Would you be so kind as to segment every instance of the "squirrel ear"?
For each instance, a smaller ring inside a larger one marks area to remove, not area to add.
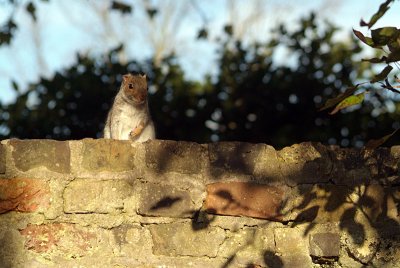
[[[126,81],[130,76],[130,74],[126,74],[122,76],[123,80],[123,82],[127,82]]]
[[[142,78],[147,79],[147,75],[145,74],[141,75]]]

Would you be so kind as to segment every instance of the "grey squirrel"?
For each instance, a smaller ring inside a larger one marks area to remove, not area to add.
[[[108,114],[103,134],[103,138],[123,140],[130,140],[138,142],[142,142],[151,139],[155,139],[155,130],[153,121],[152,121],[148,107],[147,95],[148,91],[146,75],[136,74],[127,74],[122,76],[123,80],[120,89],[116,96],[113,104]]]

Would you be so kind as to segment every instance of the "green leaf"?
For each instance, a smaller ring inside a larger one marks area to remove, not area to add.
[[[374,48],[381,48],[375,44],[372,38],[364,36],[361,32],[354,29],[353,28],[353,33],[355,34],[358,39],[367,45]]]
[[[396,52],[394,51],[400,50],[400,35],[396,38],[398,39],[391,40],[387,45],[389,49],[392,52]]]
[[[360,25],[363,26],[368,26],[368,28],[371,28],[386,12],[389,8],[389,5],[395,0],[387,0],[387,1],[380,5],[379,10],[373,15],[368,23],[362,20],[361,19]]]
[[[386,61],[387,63],[400,61],[400,48],[399,50],[391,52],[387,57]]]
[[[121,12],[123,14],[131,13],[132,12],[132,8],[131,6],[121,2],[117,1],[113,1],[111,7],[111,9],[117,10]]]
[[[383,80],[386,78],[393,68],[392,66],[388,65],[379,73],[380,74],[375,75],[373,79],[369,82],[373,83]]]
[[[203,28],[199,30],[197,37],[197,39],[207,39],[208,35],[208,32],[206,28]]]
[[[234,35],[233,34],[233,26],[229,24],[227,25],[225,25],[224,28],[225,33],[226,33],[230,36]]]
[[[365,146],[365,148],[371,150],[375,149],[380,146],[384,143],[398,131],[398,129],[397,129],[392,132],[392,133],[385,136],[379,139],[373,139],[369,140]]]
[[[348,88],[345,91],[334,98],[328,99],[324,105],[318,110],[321,111],[322,111],[330,108],[336,105],[345,99],[353,94],[357,89],[360,85],[364,84],[366,83],[360,83]]]
[[[11,40],[17,28],[17,26],[11,18],[5,24],[0,26],[0,45],[4,44],[8,44],[8,46],[11,42]]]
[[[159,11],[155,8],[147,8],[146,11],[148,15],[150,18],[151,19],[153,19],[158,12]]]
[[[37,19],[36,14],[36,9],[35,5],[31,2],[29,2],[26,7],[26,11],[31,15],[32,19],[36,22]]]
[[[395,27],[382,27],[384,28],[379,28],[372,30],[371,31],[371,36],[374,44],[379,46],[383,46],[388,45],[391,40],[394,40],[398,38],[399,32],[397,28]]]
[[[339,103],[331,113],[330,111],[330,115],[336,114],[339,111],[345,108],[359,104],[363,101],[366,93],[369,93],[366,91],[364,92],[356,95],[350,96],[348,97]]]
[[[14,80],[11,81],[12,85],[12,87],[18,94],[19,92],[19,87],[16,81]]]

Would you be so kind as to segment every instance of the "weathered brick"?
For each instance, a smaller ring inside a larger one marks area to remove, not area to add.
[[[8,142],[13,147],[12,154],[16,168],[24,172],[39,167],[46,167],[48,170],[60,173],[70,173],[70,152],[69,143],[66,141],[42,140],[19,140],[13,139]]]
[[[282,265],[276,267],[280,267],[307,268],[314,268],[315,266],[313,265],[311,257],[308,255],[303,254],[299,254],[295,252],[289,252],[291,253],[286,253],[280,256],[279,257],[279,258],[282,263]]]
[[[305,183],[317,183],[328,182],[330,178],[329,176],[332,169],[332,162],[326,147],[318,143],[313,143],[309,142],[307,143],[295,144],[289,147],[286,147],[279,151],[278,150],[278,155],[281,160],[280,169],[284,178],[284,180],[293,185]]]
[[[309,236],[310,255],[317,257],[325,257],[337,259],[339,257],[340,243],[340,234],[338,233],[316,233]]]
[[[274,231],[275,242],[276,246],[275,248],[283,264],[282,268],[283,267],[294,267],[309,268],[313,267],[311,258],[309,255],[309,247],[308,238],[303,231],[296,228],[275,228]]]
[[[266,182],[281,181],[283,177],[280,170],[280,162],[276,150],[271,146],[264,144],[253,144],[241,142],[220,142],[218,143],[211,143],[208,145],[209,149],[210,171],[210,179],[214,181],[230,175],[234,177],[240,175],[250,176],[251,178],[261,182]]]
[[[218,255],[227,258],[232,258],[234,255],[234,259],[231,264],[232,267],[249,267],[248,264],[259,265],[259,267],[265,267],[265,255],[266,251],[273,252],[275,249],[274,234],[272,228],[253,227],[246,227],[234,232],[227,232],[227,238],[221,246]]]
[[[212,143],[208,144],[210,162],[212,175],[217,176],[229,171],[234,173],[251,175],[254,174],[255,166],[258,160],[258,156],[265,146],[261,144],[253,144],[241,142],[220,142],[218,143]]]
[[[13,226],[1,225],[0,232],[0,267],[29,267],[24,265],[26,261],[26,255],[24,251],[23,244],[23,238],[20,234],[17,229],[11,229]]]
[[[142,191],[141,189],[140,201],[138,207],[139,214],[147,216],[183,217],[185,218],[192,217],[195,212],[201,208],[202,202],[202,192],[198,191],[189,191],[181,189],[174,185],[164,185],[152,183],[141,184]]]
[[[361,263],[369,263],[376,264],[375,267],[397,267],[397,265],[392,266],[390,261],[400,260],[400,230],[397,215],[397,218],[388,218],[384,217],[375,223],[362,213],[357,213],[353,218],[340,222],[339,225],[341,229],[341,252],[344,251],[348,253],[351,257]],[[343,262],[343,254],[341,254],[338,261]],[[366,208],[366,203],[362,203],[362,207]],[[382,262],[386,265],[379,264],[379,262]],[[361,192],[366,189],[360,189]]]
[[[338,185],[344,185],[373,184],[377,181],[382,185],[396,185],[400,180],[400,173],[399,151],[398,153],[400,147],[396,146],[391,148],[377,148],[373,150],[369,150],[349,148],[329,147],[333,162],[332,173],[331,180]]]
[[[349,221],[341,223],[340,226],[344,230],[341,234],[342,244],[343,250],[361,263],[368,263],[376,256],[377,252],[382,240],[383,240],[380,236],[380,232],[374,229],[367,220],[360,222],[358,218],[356,221],[349,222]],[[339,256],[339,261],[341,258]]]
[[[88,171],[99,172],[103,171],[116,172],[128,171],[135,168],[135,162],[136,148],[132,146],[132,142],[128,141],[105,139],[85,139],[81,141],[83,143],[82,156],[82,167]]]
[[[38,253],[57,254],[67,255],[73,257],[81,257],[91,253],[96,247],[99,239],[101,235],[96,228],[81,227],[75,224],[53,223],[52,224],[30,225],[20,231],[21,235],[25,238],[25,249]]]
[[[27,212],[42,211],[49,207],[50,203],[51,194],[50,193],[48,182],[44,180],[40,179],[18,178],[11,179],[0,179],[0,213],[11,211]]]
[[[275,251],[275,246],[273,229],[268,228],[254,227],[245,227],[241,229],[227,234],[228,237],[221,246],[219,252],[219,256],[227,257],[228,258],[236,254],[241,253],[238,255],[253,255],[253,257],[260,257],[265,250]]]
[[[0,145],[0,174],[4,174],[6,170],[6,153],[5,146],[1,144]]]
[[[308,249],[309,243],[307,238],[302,231],[296,228],[274,228],[274,233],[276,248],[276,252],[283,254],[288,254],[294,253],[298,254],[309,255],[309,251]]]
[[[191,142],[159,140],[152,140],[146,143],[145,142],[146,160],[146,166],[154,170],[159,173],[168,172],[177,172],[187,174],[196,174],[203,171],[207,162],[206,146]]]
[[[399,210],[395,200],[400,196],[400,187],[392,187],[384,188],[379,185],[361,185],[350,187],[338,185],[323,184],[317,185],[302,185],[293,190],[289,196],[285,205],[282,209],[285,215],[284,219],[299,222],[312,222],[316,223],[333,222],[354,221],[357,217],[366,215],[369,221],[374,222],[397,219],[398,212]]]
[[[283,265],[283,261],[281,257],[273,251],[269,250],[266,250],[263,254],[264,262],[267,267],[272,267],[270,268],[279,267],[284,267]]]
[[[394,221],[398,224],[400,223],[400,220],[398,216],[400,213],[400,209],[398,200],[400,199],[400,187],[396,187],[392,186],[384,187],[380,185],[376,184],[370,185],[361,185],[354,188],[352,199],[359,201],[357,202],[362,208],[362,212],[359,207],[355,206],[361,214],[367,216],[368,220],[373,223],[381,222]],[[361,190],[361,195],[356,193],[360,193]],[[354,198],[359,198],[358,200]]]
[[[400,236],[397,236],[393,235],[389,238],[383,239],[379,239],[379,245],[378,250],[375,254],[375,258],[372,261],[373,268],[374,267],[395,267],[399,266],[400,260]]]
[[[178,257],[180,258],[163,257],[143,254],[145,255],[136,255],[135,257],[119,256],[112,255],[110,256],[99,255],[93,256],[86,256],[82,258],[74,259],[71,258],[65,259],[58,258],[55,262],[55,264],[49,264],[45,266],[43,262],[39,262],[36,266],[32,265],[16,266],[18,267],[41,268],[55,268],[53,267],[80,268],[129,268],[178,268],[182,267],[205,268],[222,268],[226,263],[226,259],[220,258],[210,258],[204,257],[200,258],[196,257]]]
[[[288,200],[283,209],[285,215],[284,220],[292,220],[296,222],[312,222],[316,223],[331,222],[337,222],[347,218],[346,214],[343,219],[344,213],[355,206],[345,201],[352,192],[351,189],[344,186],[340,186],[325,184],[320,185],[301,185],[291,191]]]
[[[144,256],[148,256],[152,254],[152,242],[150,232],[147,228],[139,226],[134,226],[129,224],[125,224],[111,229],[112,235],[111,246],[112,244],[114,254],[121,256],[127,256],[133,258],[138,258],[138,256],[142,256],[146,259],[148,259]]]
[[[281,209],[285,200],[285,195],[284,188],[280,187],[243,182],[220,182],[207,185],[207,195],[205,203],[205,208],[207,212],[215,214],[239,216],[246,216],[274,220],[282,220]]]
[[[377,175],[374,174],[374,180],[379,180],[379,184],[386,185],[399,185],[400,181],[400,155],[399,157],[400,150],[400,146],[395,146],[391,148],[377,148],[374,152],[373,156],[376,158],[376,162],[372,161],[366,161],[370,166],[370,170],[376,171]]]
[[[188,222],[184,223],[177,223],[153,225],[149,226],[153,241],[153,254],[157,255],[176,256],[189,256],[198,257],[203,256],[212,257],[216,257],[220,246],[225,238],[225,231],[222,229],[213,227],[209,227],[202,229],[193,228],[192,224]]]
[[[127,198],[133,196],[134,187],[133,183],[127,180],[106,180],[84,179],[76,179],[69,184],[66,188],[63,195],[64,201],[64,211],[67,213],[102,213],[121,212],[124,208],[124,203]]]
[[[371,181],[373,176],[378,174],[377,167],[376,159],[369,154],[366,154],[366,152],[360,149],[350,148],[343,148],[332,146],[330,150],[332,157],[333,164],[332,169],[332,180],[335,184],[340,185],[352,185],[368,183]]]

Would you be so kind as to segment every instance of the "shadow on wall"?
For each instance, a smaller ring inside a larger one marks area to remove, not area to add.
[[[303,237],[309,236],[318,225],[326,223],[335,223],[340,237],[340,243],[346,254],[359,263],[366,265],[385,263],[390,256],[393,246],[399,246],[400,232],[399,217],[400,205],[399,168],[400,148],[380,148],[370,151],[363,149],[342,149],[338,147],[329,147],[316,143],[303,143],[276,151],[271,147],[263,144],[227,143],[209,144],[207,149],[204,145],[190,143],[178,149],[173,141],[149,156],[153,158],[153,163],[159,163],[154,170],[162,174],[171,168],[184,173],[195,173],[204,172],[208,177],[206,202],[200,211],[189,211],[192,215],[192,227],[194,231],[209,228],[218,215],[245,216],[266,220],[265,227],[274,222],[280,222],[284,228],[292,228],[301,227]],[[262,254],[264,265],[271,267],[283,267],[283,259],[273,250],[267,250]],[[176,196],[167,196],[153,206],[154,210],[170,206],[181,199]],[[336,261],[338,256],[312,256],[314,262],[320,263]],[[229,267],[236,257],[236,252],[228,258],[224,267]],[[247,267],[257,267],[254,263]],[[183,160],[189,159],[189,163]]]

